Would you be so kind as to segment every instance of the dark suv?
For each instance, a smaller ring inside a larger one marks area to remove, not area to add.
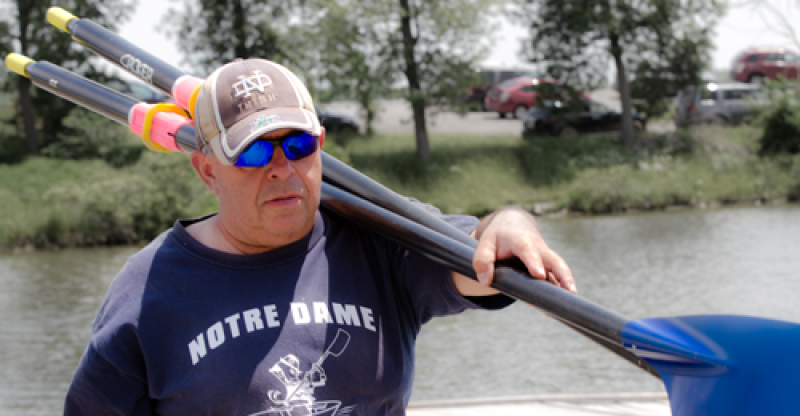
[[[738,54],[731,65],[731,76],[735,81],[759,84],[763,83],[764,79],[777,79],[779,75],[783,75],[785,78],[794,80],[798,79],[798,74],[800,67],[800,56],[796,53],[784,48],[752,48]]]
[[[486,68],[477,69],[481,82],[477,85],[470,86],[468,95],[465,99],[471,110],[476,110],[487,111],[484,103],[486,94],[492,87],[510,79],[522,76],[535,76],[535,71],[529,69],[515,68]]]

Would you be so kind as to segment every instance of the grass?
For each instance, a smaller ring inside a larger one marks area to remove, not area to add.
[[[380,136],[372,139],[362,139],[349,143],[346,149],[352,165],[369,176],[400,193],[434,204],[445,212],[456,213],[485,213],[504,203],[528,204],[536,201],[537,196],[532,187],[527,184],[525,170],[517,155],[521,139],[513,137],[487,137],[431,136],[432,159],[428,162],[422,162],[416,156],[414,138],[409,136]]]
[[[29,247],[44,248],[53,247],[128,244],[150,239],[165,229],[178,217],[212,211],[215,207],[214,201],[204,190],[201,183],[194,178],[187,158],[177,155],[146,154],[137,165],[123,169],[116,169],[99,160],[85,161],[31,158],[18,165],[0,165],[0,213],[0,247],[8,248]]]
[[[510,203],[541,213],[599,214],[735,203],[758,203],[800,199],[800,156],[756,157],[761,129],[744,126],[732,128],[700,128],[685,132],[646,136],[635,151],[621,146],[617,137],[535,138],[527,141],[514,136],[475,136],[431,135],[430,142],[432,157],[427,163],[417,160],[413,136],[354,137],[337,147],[335,139],[327,142],[324,150],[398,192],[433,204],[445,212],[481,215]],[[0,166],[0,248],[78,246],[147,241],[171,225],[175,219],[199,215],[216,210],[216,202],[192,171],[187,156],[147,153],[134,165],[115,169],[104,162],[30,158],[21,164]]]

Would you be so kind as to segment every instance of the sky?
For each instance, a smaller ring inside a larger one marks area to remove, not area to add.
[[[783,46],[795,49],[790,41],[778,35],[774,29],[776,23],[768,19],[769,15],[740,7],[732,7],[726,14],[717,26],[713,40],[715,48],[712,57],[712,66],[716,71],[729,68],[731,61],[739,51],[750,46]],[[136,10],[131,19],[120,28],[120,33],[124,38],[169,63],[180,68],[180,56],[173,40],[168,39],[156,30],[156,26],[170,6],[179,2],[164,0],[139,0]],[[517,65],[525,63],[518,55],[519,41],[525,37],[525,28],[506,23],[496,36],[490,55],[484,63],[491,65]],[[800,33],[800,10],[796,12],[787,12],[795,23],[793,29]]]

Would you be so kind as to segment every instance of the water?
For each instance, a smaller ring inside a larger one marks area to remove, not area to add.
[[[582,296],[632,319],[659,316],[718,313],[744,314],[800,322],[800,305],[796,300],[800,285],[800,206],[782,206],[683,212],[541,221],[541,229],[547,240],[570,264]],[[412,400],[564,393],[663,392],[663,386],[658,380],[529,306],[517,304],[499,312],[468,312],[458,316],[435,320],[424,327],[418,342],[417,376]],[[74,369],[88,339],[91,322],[107,285],[136,247],[0,255],[0,365],[0,415],[50,415],[60,413],[63,397]]]
[[[107,286],[128,257],[137,250],[133,247],[107,249],[73,250],[57,252],[42,252],[0,256],[0,317],[0,344],[0,415],[51,415],[61,413],[63,398],[78,360],[88,341],[91,323]]]

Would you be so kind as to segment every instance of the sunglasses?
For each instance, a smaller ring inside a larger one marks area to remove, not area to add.
[[[318,148],[318,138],[305,131],[294,131],[284,138],[271,140],[267,139],[261,139],[253,143],[239,156],[234,165],[240,167],[262,167],[268,165],[274,154],[276,146],[280,146],[287,159],[291,161],[297,161],[309,156],[315,152]]]

